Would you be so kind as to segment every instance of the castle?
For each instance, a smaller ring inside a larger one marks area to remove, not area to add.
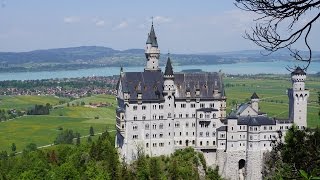
[[[240,105],[238,109],[226,116],[226,96],[221,73],[176,73],[173,69],[170,58],[168,57],[164,73],[160,70],[159,63],[160,52],[153,23],[145,47],[146,65],[143,72],[124,72],[122,68],[117,86],[117,98],[118,106],[116,110],[116,147],[119,151],[120,155],[126,162],[130,162],[136,158],[139,150],[150,156],[169,155],[178,149],[192,147],[197,150],[203,152],[208,165],[219,166],[219,170],[222,176],[231,179],[262,179],[263,153],[272,149],[271,141],[278,136],[278,131],[285,132],[293,123],[300,128],[307,127],[307,100],[309,96],[309,91],[305,89],[306,74],[299,66],[291,74],[293,88],[288,90],[289,104],[289,120],[280,120],[269,118],[266,114],[259,111],[259,97],[255,92],[251,97],[251,101]]]

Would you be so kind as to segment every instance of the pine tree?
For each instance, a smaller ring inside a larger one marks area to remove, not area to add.
[[[16,151],[16,147],[15,143],[12,143],[11,148],[12,152],[15,152]]]
[[[90,136],[94,136],[94,130],[92,126],[90,126],[90,131],[89,132]]]

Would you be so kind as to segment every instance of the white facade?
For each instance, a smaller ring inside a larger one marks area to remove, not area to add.
[[[138,151],[142,151],[149,156],[169,155],[178,149],[192,147],[204,153],[208,165],[219,166],[220,174],[229,179],[262,179],[262,161],[264,152],[272,150],[271,141],[278,137],[278,131],[284,132],[291,126],[293,122],[300,126],[306,127],[307,100],[309,93],[304,87],[305,74],[299,72],[292,75],[293,87],[289,92],[290,106],[289,120],[283,121],[269,118],[259,111],[259,97],[254,93],[249,103],[243,104],[233,113],[226,117],[226,99],[220,74],[178,74],[174,74],[168,57],[166,70],[163,74],[158,66],[160,52],[155,38],[149,36],[154,32],[153,25],[147,41],[146,56],[146,67],[144,72],[126,73],[122,71],[117,88],[118,93],[117,97],[118,103],[116,122],[117,131],[116,140],[116,145],[122,158],[129,163],[137,157]],[[156,48],[157,52],[151,49]]]

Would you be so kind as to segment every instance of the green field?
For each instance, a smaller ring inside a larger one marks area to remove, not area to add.
[[[90,126],[92,126],[96,133],[102,132],[106,129],[110,130],[114,130],[115,120],[115,100],[114,96],[104,95],[90,97],[84,99],[88,102],[99,103],[103,100],[103,102],[108,102],[112,104],[112,106],[106,107],[95,108],[79,106],[60,106],[52,110],[49,115],[37,116],[25,116],[12,120],[0,123],[0,150],[6,150],[10,153],[10,147],[13,142],[17,145],[17,151],[21,151],[25,146],[31,142],[37,144],[37,146],[41,146],[53,143],[55,138],[59,132],[58,127],[62,127],[64,129],[71,129],[75,132],[79,132],[81,136],[88,135]],[[26,107],[28,102],[26,98],[27,102],[21,101],[14,101],[18,102],[17,107]],[[31,99],[36,99],[33,95]],[[49,99],[53,97],[45,97]],[[12,106],[8,107],[12,109]]]
[[[67,99],[65,98],[61,98],[53,96],[31,96],[25,95],[23,96],[0,96],[0,109],[12,109],[27,110],[27,109],[32,107],[36,104],[40,104],[45,105],[46,103],[50,103],[52,105],[58,105],[60,100],[64,100],[67,101]]]

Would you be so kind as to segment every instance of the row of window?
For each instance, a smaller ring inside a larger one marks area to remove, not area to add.
[[[284,128],[284,126],[280,126],[280,130],[283,130]],[[289,126],[285,126],[285,129],[289,129]]]
[[[242,130],[246,130],[246,126],[240,126],[239,129]],[[234,127],[231,127],[232,132],[234,129]],[[251,128],[252,128],[252,127],[251,126]]]
[[[153,110],[154,109],[157,109],[158,106],[158,109],[163,109],[164,107],[164,105],[152,105]],[[138,106],[136,105],[134,105],[133,108],[134,111],[138,110]],[[146,110],[147,109],[145,105],[144,104],[141,108],[142,110]]]
[[[269,130],[267,129],[272,130],[273,130],[273,127],[271,126],[263,126],[263,130]],[[258,131],[259,130],[258,127],[250,127],[250,131]],[[268,127],[269,127],[269,128],[268,129]]]
[[[159,109],[163,109],[164,107],[164,105],[160,104],[162,105],[152,105],[152,109],[154,109],[154,110],[158,108]],[[201,103],[200,106],[200,108],[204,108],[206,107],[205,104],[206,103]],[[214,103],[210,103],[209,106],[210,108],[214,108],[215,107]],[[191,104],[190,105],[191,108],[196,108],[196,104],[193,103]],[[138,110],[138,106],[136,105],[134,105],[133,108],[134,112],[136,110]],[[186,108],[186,104],[180,104],[181,109],[182,108]],[[142,107],[142,110],[146,110],[146,106],[144,104]],[[175,107],[176,109],[176,105],[175,103]]]
[[[200,122],[200,127],[203,128],[209,128],[209,124],[201,123]],[[175,128],[180,128],[180,122],[178,121],[176,122],[175,123]],[[150,129],[150,125],[148,124],[149,123],[145,124],[145,130],[149,130]],[[159,129],[163,129],[164,125],[165,124],[161,123],[159,125]],[[133,130],[138,130],[138,125],[133,125],[132,128],[133,126]],[[157,129],[157,124],[153,124],[152,127],[152,129]],[[185,127],[188,128],[189,126],[189,122],[186,122]],[[196,123],[191,123],[192,127],[195,127],[196,125]],[[214,123],[212,123],[212,127],[215,128],[216,126],[216,124]],[[170,127],[171,125],[169,122],[168,126]]]
[[[164,115],[160,115],[158,116],[155,114],[153,114],[152,117],[153,120],[158,119],[164,119]],[[206,114],[205,117],[207,119],[213,118],[214,119],[216,118],[216,114],[214,112],[210,118],[210,114]],[[177,118],[183,118],[186,117],[184,118],[189,118],[189,114],[185,114],[185,116],[183,117],[183,114],[180,113],[178,117]],[[135,114],[133,119],[134,121],[138,120],[137,114],[136,116]],[[142,120],[146,120],[146,115],[143,115],[142,118]],[[191,118],[192,116],[192,118],[196,118],[196,114],[192,114]],[[203,114],[200,114],[199,117],[200,118],[202,119],[204,116]],[[168,113],[168,118],[170,118],[171,117],[171,113]],[[177,114],[174,114],[174,118],[176,118],[176,115]]]
[[[199,132],[199,136],[202,137],[203,137],[204,133],[203,132]],[[208,132],[205,133],[206,137],[210,137],[210,133]],[[215,137],[216,135],[216,133],[214,132],[212,132],[212,137]]]
[[[160,147],[164,147],[164,143],[158,143],[159,148]],[[157,147],[157,143],[152,143],[152,147]],[[146,143],[146,147],[148,148],[149,147],[149,143]],[[170,146],[170,141],[169,144]]]
[[[271,139],[275,139],[277,137],[274,135],[269,135],[268,139],[271,140]],[[250,136],[250,140],[253,140],[253,136],[251,134]],[[264,140],[267,140],[267,135],[264,135]]]
[[[239,136],[241,140],[242,138],[245,139],[247,137],[244,135],[241,135]],[[235,138],[233,137],[235,136],[231,136],[231,139]]]

